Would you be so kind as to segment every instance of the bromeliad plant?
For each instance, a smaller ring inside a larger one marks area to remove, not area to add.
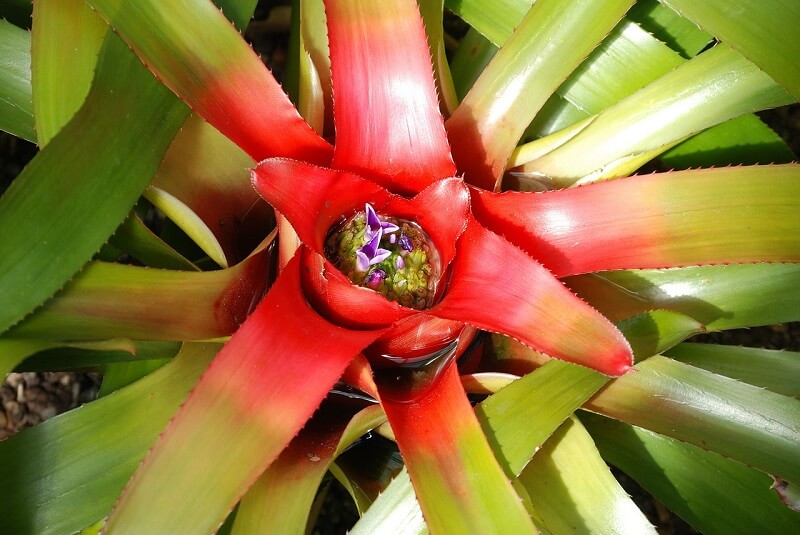
[[[700,331],[800,320],[800,171],[783,142],[751,113],[797,101],[800,7],[775,1],[749,2],[510,0],[444,2],[471,27],[448,61],[441,1],[298,0],[292,8],[292,51],[285,92],[235,30],[249,20],[255,2],[188,0],[40,0],[34,3],[32,32],[2,21],[2,129],[38,143],[40,152],[0,199],[0,359],[6,371],[98,367],[105,373],[100,399],[0,443],[3,521],[15,532],[74,532],[98,522],[107,533],[303,532],[332,476],[346,485],[362,515],[353,533],[655,532],[607,470],[614,464],[704,533],[796,528],[800,469],[800,362],[798,354],[680,343]],[[653,169],[714,167],[628,176],[650,161]]]

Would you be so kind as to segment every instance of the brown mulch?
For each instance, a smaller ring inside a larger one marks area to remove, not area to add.
[[[12,435],[21,429],[35,425],[56,415],[95,399],[100,385],[100,376],[96,374],[85,374],[58,372],[47,372],[43,373],[25,372],[23,373],[10,373],[0,387],[0,399],[2,406],[0,413],[0,440]]]

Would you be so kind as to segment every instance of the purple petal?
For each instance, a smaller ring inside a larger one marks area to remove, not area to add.
[[[358,250],[356,253],[356,267],[359,272],[363,272],[367,270],[370,264],[370,259],[362,251]]]
[[[381,227],[381,222],[372,206],[368,202],[365,206],[366,222],[367,226],[371,229],[376,230]]]
[[[394,235],[389,236],[389,241],[391,244],[395,244],[397,240],[397,236],[393,234]]]
[[[370,265],[374,265],[383,261],[387,259],[391,255],[391,251],[385,249],[379,248],[376,253],[370,261],[369,260]]]
[[[395,265],[396,269],[402,269],[405,267],[405,263],[402,257],[401,256],[397,256],[395,260]]]
[[[404,250],[409,252],[413,250],[413,245],[410,239],[404,234],[399,237],[398,242],[399,246]]]
[[[380,242],[382,236],[382,232],[380,230],[375,236],[371,238],[368,242],[357,250],[365,254],[367,258],[372,259],[378,251]]]
[[[380,225],[382,229],[385,234],[390,234],[395,232],[399,230],[399,226],[396,225],[390,222],[381,222]]]

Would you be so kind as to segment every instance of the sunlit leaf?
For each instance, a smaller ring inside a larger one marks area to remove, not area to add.
[[[74,118],[34,159],[15,180],[0,200],[0,301],[6,304],[0,312],[0,331],[5,330],[28,314],[61,287],[100,247],[124,219],[151,178],[169,143],[188,113],[184,106],[176,106],[173,96],[143,68],[120,39],[110,34],[99,59],[95,82],[85,104]],[[111,116],[121,118],[112,130],[98,127]]]
[[[572,416],[548,440],[520,475],[519,480],[529,493],[533,507],[546,528],[552,533],[619,533],[656,534],[655,529],[613,476],[597,450],[591,437],[576,418]]]
[[[736,532],[749,533],[763,532],[765,527],[778,533],[790,533],[796,530],[800,515],[788,509],[770,488],[772,481],[768,475],[692,445],[639,428],[583,412],[580,417],[591,434],[604,458],[627,473],[665,505],[704,533],[722,535]]]
[[[32,106],[32,94],[30,77],[31,59],[31,38],[29,33],[5,20],[0,19],[0,129],[29,141],[35,141],[35,136]]]
[[[32,35],[32,70],[31,74],[37,142],[41,147],[45,146],[73,116],[84,102],[94,75],[95,64],[108,27],[100,17],[82,0],[43,0],[34,3]]]
[[[782,395],[800,398],[800,352],[708,344],[685,343],[676,346],[664,354],[669,357],[694,366],[750,384],[766,388]]]
[[[494,231],[502,234],[534,256],[558,276],[617,269],[678,267],[699,264],[759,262],[800,262],[800,237],[794,230],[800,226],[800,165],[788,165],[737,167],[643,175],[575,188],[545,192],[534,195],[514,192],[496,194],[474,191],[472,206],[477,219]]]
[[[752,264],[690,267],[674,269],[615,271],[568,278],[565,282],[575,291],[614,322],[655,308],[673,310],[694,318],[710,330],[737,328],[780,323],[800,320],[800,310],[797,305],[800,295],[800,264]]]
[[[587,409],[703,447],[792,482],[800,481],[800,400],[780,395],[690,366],[665,357],[655,356],[637,365],[637,371],[610,382],[604,389],[583,406]]]
[[[719,0],[709,0],[702,2],[687,0],[659,0],[663,3],[739,51],[785,87],[794,95],[796,99],[800,99],[800,70],[796,61],[800,54],[800,41],[796,37],[796,30],[800,25],[800,3],[777,0],[762,0],[758,2]]]
[[[562,0],[538,0],[491,61],[446,124],[453,154],[467,181],[488,190],[494,190],[498,185],[509,156],[534,116],[554,91],[620,20],[631,4],[631,0],[574,3],[570,9],[565,9]],[[577,42],[573,37],[577,34],[582,36]]]

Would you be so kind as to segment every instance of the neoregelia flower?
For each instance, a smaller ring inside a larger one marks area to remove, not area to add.
[[[345,368],[363,352],[378,374],[377,390],[418,491],[424,503],[452,501],[474,520],[531,532],[532,523],[491,452],[459,381],[453,358],[468,345],[477,328],[507,334],[547,354],[617,376],[632,366],[631,350],[621,333],[606,319],[570,292],[539,262],[477,219],[470,203],[472,195],[451,156],[432,76],[429,52],[417,5],[411,0],[387,2],[326,1],[335,103],[336,142],[333,150],[302,121],[265,70],[256,76],[250,56],[217,67],[227,74],[198,85],[165,74],[164,81],[192,103],[194,109],[260,161],[252,180],[259,193],[292,224],[302,244],[269,292],[220,353],[127,488],[108,524],[109,533],[156,495],[162,481],[182,485],[178,463],[184,443],[204,439],[196,421],[203,419],[203,429],[221,427],[247,405],[246,435],[236,439],[261,448],[219,444],[230,455],[239,455],[237,474],[225,473],[231,502],[269,465],[308,419]],[[214,479],[218,457],[195,458]],[[241,89],[268,96],[265,102],[240,97]],[[414,365],[411,382],[401,382],[407,365]],[[403,34],[405,46],[397,47],[390,36]],[[465,468],[476,462],[484,466],[479,474]],[[437,483],[458,480],[460,489]]]

